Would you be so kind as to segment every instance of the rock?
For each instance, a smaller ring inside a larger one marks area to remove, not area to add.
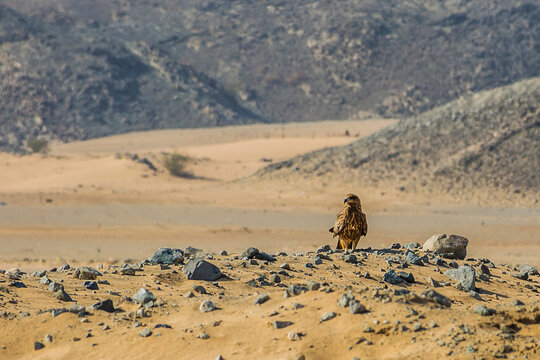
[[[284,270],[288,270],[290,271],[291,269],[290,265],[287,263],[282,263],[284,264],[280,265],[280,268]]]
[[[39,270],[41,271],[36,271],[31,274],[31,275],[35,277],[39,277],[41,278],[46,276],[47,271],[45,270]]]
[[[324,263],[323,262],[321,258],[317,256],[316,255],[313,259],[313,263],[316,265],[320,265]]]
[[[309,262],[305,264],[305,267],[308,268],[314,268],[314,264]]]
[[[181,249],[161,247],[156,251],[152,257],[148,259],[149,263],[152,265],[157,265],[161,264],[170,265],[180,264],[183,263],[184,257],[184,253]]]
[[[459,264],[457,262],[453,261],[452,260],[449,264],[449,266],[456,269],[459,268]]]
[[[338,315],[334,312],[327,312],[323,314],[320,320],[320,322],[324,322],[332,319],[336,317]]]
[[[292,308],[296,310],[298,309],[306,307],[302,304],[295,302],[296,303],[293,303],[292,307],[294,307]]]
[[[415,279],[412,273],[408,273],[403,271],[401,271],[397,273],[402,279],[409,283],[414,283],[415,281]]]
[[[475,290],[475,272],[473,268],[469,266],[459,266],[458,269],[448,270],[443,274],[459,282],[463,289],[468,292],[468,291]]]
[[[307,290],[307,288],[302,286],[294,285],[290,285],[286,290],[287,293],[292,296],[296,296],[301,294],[302,292],[306,292]]]
[[[281,281],[281,279],[279,275],[275,274],[273,274],[270,278],[270,282],[273,283],[280,283]]]
[[[398,274],[397,275],[394,269],[390,269],[383,275],[382,280],[388,283],[395,285],[400,283],[404,281],[403,280]]]
[[[258,265],[258,261],[255,259],[248,259],[248,264],[251,265]]]
[[[258,296],[257,297],[254,302],[254,305],[257,305],[262,304],[269,300],[270,298],[270,297],[267,293],[263,293]]]
[[[199,259],[192,259],[184,266],[183,271],[186,276],[189,280],[197,280],[214,281],[220,278],[222,274],[219,268],[205,260]]]
[[[47,333],[44,337],[44,343],[51,343],[53,342],[53,338],[52,335],[48,334]]]
[[[62,283],[58,282],[51,282],[48,287],[49,291],[55,292],[55,293],[59,291],[64,289],[64,287]]]
[[[468,345],[466,348],[466,353],[473,353],[477,352],[477,349],[471,345]]]
[[[77,304],[74,304],[69,307],[69,312],[76,314],[83,313],[85,312],[85,306]]]
[[[428,251],[432,251],[437,253],[446,254],[454,254],[457,258],[462,260],[465,259],[467,253],[466,248],[468,244],[468,239],[457,235],[437,234],[434,235],[425,242],[423,246],[423,250]]]
[[[395,250],[396,250],[401,248],[401,244],[399,243],[394,243],[390,246],[390,249]]]
[[[493,309],[490,309],[486,307],[483,305],[478,305],[474,310],[474,312],[481,315],[482,316],[490,316],[496,313],[497,312]]]
[[[330,245],[326,244],[327,245],[324,245],[320,247],[316,250],[317,253],[326,252],[332,251],[331,250],[331,249]]]
[[[441,286],[437,281],[430,277],[428,277],[427,276],[426,281],[430,286],[435,287],[439,287]]]
[[[83,285],[84,287],[90,290],[99,290],[99,289],[98,285],[96,281],[92,281],[89,280],[85,281],[84,280]]]
[[[264,261],[273,262],[277,261],[276,260],[276,258],[272,255],[268,254],[264,252],[258,252],[254,257],[257,259]]]
[[[353,254],[348,254],[343,256],[343,260],[347,263],[349,263],[356,264],[358,261],[357,257]]]
[[[184,256],[190,258],[196,258],[196,257],[200,258],[204,257],[204,253],[202,249],[195,248],[191,246],[189,246],[185,248],[184,252]]]
[[[157,300],[154,294],[148,290],[144,288],[140,288],[138,292],[137,293],[133,295],[133,299],[138,302],[144,305],[145,304],[151,301],[155,301]]]
[[[422,246],[417,242],[411,242],[413,243],[408,243],[403,246],[403,248],[411,250],[414,249],[419,248]]]
[[[521,273],[513,274],[512,275],[513,277],[523,280],[528,280],[529,276],[530,275],[526,272]]]
[[[45,348],[45,345],[43,343],[39,342],[34,342],[34,349],[35,351]]]
[[[281,329],[287,327],[294,324],[290,321],[273,321],[272,323],[273,327],[277,329]]]
[[[253,247],[249,247],[241,254],[240,258],[246,258],[251,259],[255,257],[259,252],[259,251],[257,248]]]
[[[144,328],[144,329],[140,331],[139,336],[144,337],[144,338],[148,337],[152,335],[152,331],[147,328]]]
[[[528,273],[529,276],[536,276],[540,275],[539,271],[535,268],[532,266],[524,264],[520,264],[519,266],[518,264],[518,269],[519,269],[521,273]]]
[[[363,330],[364,333],[373,333],[374,331],[372,327],[368,325],[369,326],[366,326]]]
[[[154,328],[161,328],[172,329],[172,326],[171,326],[167,324],[161,323],[159,323],[155,325]]]
[[[210,312],[216,310],[216,306],[215,303],[210,300],[206,300],[201,303],[199,308],[200,312]]]
[[[189,291],[187,292],[183,295],[185,298],[191,298],[195,297],[194,293],[191,291]]]
[[[77,278],[83,280],[95,280],[98,276],[102,276],[102,274],[98,271],[97,270],[90,267],[86,267],[82,266],[84,267],[79,267],[75,272],[75,278]]]
[[[207,292],[205,288],[201,285],[193,285],[193,290],[201,294],[207,294]]]
[[[476,299],[477,300],[481,301],[483,300],[479,294],[479,293],[473,290],[472,290],[468,292],[468,295],[471,297]]]
[[[133,276],[135,276],[136,272],[136,270],[130,266],[126,264],[125,264],[121,267],[120,271],[122,275]]]
[[[71,268],[69,264],[68,265],[67,263],[63,265],[58,268],[59,273],[60,272],[64,272],[70,269]]]
[[[523,302],[517,299],[515,301],[514,299],[511,303],[512,306],[523,306],[524,304]]]
[[[210,338],[210,335],[208,333],[204,332],[201,334],[197,335],[197,339],[198,338],[205,340]]]
[[[43,276],[40,280],[40,283],[46,285],[50,284],[52,282],[47,276]]]
[[[107,312],[112,313],[115,311],[113,301],[110,299],[106,299],[108,300],[101,301],[96,303],[91,306],[92,309],[97,310],[101,310]]]
[[[61,309],[54,309],[50,310],[51,314],[53,318],[58,316],[64,313],[68,312],[68,310],[64,308],[59,308]]]
[[[350,303],[349,308],[350,306],[350,311],[352,314],[356,314],[365,313],[366,311],[366,310],[365,306],[360,303],[360,302],[356,300],[351,300]]]
[[[406,261],[410,264],[415,265],[423,265],[423,263],[420,257],[418,256],[413,252],[409,250],[407,250],[407,251],[405,254]]]
[[[222,250],[220,253],[221,256],[227,256],[228,254],[229,253],[225,250]]]
[[[341,298],[338,301],[338,306],[343,307],[348,307],[353,300],[355,299],[354,295],[350,292],[348,292],[343,294],[342,294]]]
[[[14,281],[9,284],[9,286],[10,286],[18,288],[27,288],[27,287],[23,282],[19,281]]]
[[[322,285],[318,282],[313,281],[309,280],[311,281],[307,281],[306,285],[309,291],[314,291],[318,290],[321,286]]]
[[[295,332],[296,331],[292,331],[288,333],[288,339],[292,341],[297,341],[301,340],[301,333]]]
[[[71,297],[66,293],[64,289],[61,289],[54,293],[53,297],[61,301],[67,302],[72,301]]]
[[[435,290],[429,289],[420,294],[420,297],[437,303],[444,306],[449,307],[451,306],[451,302],[448,298],[437,292]]]

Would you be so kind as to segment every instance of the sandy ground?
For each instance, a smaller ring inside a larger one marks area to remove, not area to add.
[[[164,321],[174,328],[156,331],[162,336],[143,339],[137,335],[141,328],[131,329],[135,320],[130,314],[137,307],[114,294],[113,299],[126,313],[108,314],[95,311],[86,325],[70,313],[52,319],[50,313],[35,315],[39,309],[63,307],[34,277],[22,276],[28,289],[6,287],[0,297],[0,358],[68,358],[85,353],[89,359],[174,357],[212,359],[221,353],[225,359],[265,358],[292,359],[303,353],[309,359],[348,358],[422,358],[424,349],[437,356],[459,355],[455,358],[490,358],[502,343],[491,321],[480,318],[470,319],[476,333],[468,342],[455,341],[452,348],[447,335],[458,330],[463,318],[478,301],[450,287],[440,290],[456,302],[449,311],[422,304],[422,318],[408,318],[407,306],[393,302],[384,305],[371,297],[387,265],[382,258],[366,259],[365,268],[356,268],[338,259],[309,272],[303,267],[308,257],[287,257],[278,261],[295,263],[294,277],[283,281],[288,285],[313,279],[330,284],[335,293],[309,292],[292,299],[282,299],[283,288],[275,287],[252,288],[244,284],[258,274],[268,276],[279,268],[274,264],[243,268],[239,260],[216,256],[220,268],[231,262],[231,281],[219,282],[226,289],[204,284],[213,295],[187,299],[180,296],[194,285],[170,270],[146,269],[135,277],[118,276],[106,265],[142,261],[162,246],[185,248],[189,245],[217,254],[224,249],[236,255],[251,245],[268,252],[304,253],[323,244],[335,245],[327,229],[331,226],[347,192],[360,194],[369,225],[368,236],[360,242],[362,247],[387,248],[393,243],[423,242],[434,233],[455,233],[469,238],[469,256],[489,259],[497,263],[540,265],[540,210],[536,208],[502,208],[449,202],[445,196],[425,198],[399,192],[392,184],[377,189],[325,179],[262,181],[248,177],[267,164],[320,148],[346,144],[393,123],[392,119],[232,127],[218,129],[172,130],[136,133],[67,144],[51,144],[48,155],[17,156],[0,153],[0,269],[18,268],[29,272],[69,263],[73,265],[104,263],[108,285],[93,293],[84,289],[70,274],[52,272],[51,276],[62,280],[75,301],[86,306],[110,296],[109,290],[130,297],[141,285],[153,290],[168,304],[153,310],[152,318],[139,319],[147,328]],[[489,305],[504,307],[514,298],[526,300],[527,305],[538,304],[537,293],[520,285],[526,284],[537,290],[538,278],[526,283],[502,273],[513,270],[500,265],[493,280],[481,285]],[[352,315],[335,304],[345,287],[350,285],[371,311],[368,315]],[[193,178],[174,178],[163,168],[163,154],[175,152],[189,156],[187,167]],[[525,345],[531,335],[538,336],[538,327],[520,325],[520,341],[512,353],[534,358],[539,345]],[[396,320],[421,322],[426,328],[434,318],[441,326],[420,333],[379,329],[393,326]],[[423,267],[413,274],[421,280],[410,289],[419,293],[427,286],[423,278],[440,274],[435,267]],[[282,330],[272,329],[268,315],[274,309],[296,325]],[[206,297],[214,298],[221,310],[206,315],[197,311],[199,302]],[[32,345],[47,333],[53,334],[53,344],[35,353]],[[270,292],[271,300],[262,306],[252,307],[255,292]],[[324,311],[336,311],[342,315],[322,325],[318,321]],[[301,341],[289,341],[286,335],[291,329],[308,333]],[[507,316],[497,321],[517,321],[520,315],[513,307]],[[470,344],[484,350],[466,355],[462,348]],[[369,271],[376,280],[356,277],[358,270]],[[372,324],[381,334],[362,333],[366,324]],[[174,281],[155,285],[162,276],[172,276]],[[195,337],[205,330],[212,335],[207,341]],[[375,345],[355,344],[362,335]],[[291,309],[294,301],[307,305],[301,309]],[[158,170],[154,171],[140,159],[148,159]],[[0,289],[12,281],[4,276]],[[112,330],[103,331],[100,323],[108,324]],[[446,339],[442,347],[433,338]],[[89,329],[95,335],[84,338]],[[211,325],[221,319],[223,325]]]

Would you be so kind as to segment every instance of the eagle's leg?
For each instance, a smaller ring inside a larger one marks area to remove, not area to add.
[[[346,248],[346,244],[344,240],[340,238],[339,237],[337,249],[345,250]]]

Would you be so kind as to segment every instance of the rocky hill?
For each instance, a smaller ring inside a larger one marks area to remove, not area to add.
[[[349,118],[365,112],[377,112],[388,117],[414,114],[447,102],[465,93],[489,88],[540,75],[540,51],[536,39],[540,38],[540,8],[535,2],[470,0],[381,1],[283,1],[251,2],[183,0],[164,0],[159,2],[94,0],[90,3],[70,0],[4,0],[0,6],[0,122],[0,149],[22,150],[25,139],[40,136],[65,140],[82,139],[142,129],[215,126],[266,121],[275,122]]]
[[[458,193],[466,189],[477,189],[481,188],[496,189],[522,196],[527,194],[538,199],[540,187],[540,78],[534,78],[511,85],[463,97],[448,104],[399,122],[394,126],[346,146],[326,149],[300,156],[284,162],[273,164],[256,174],[265,177],[336,175],[355,183],[376,185],[386,181],[396,184],[404,191],[412,189],[418,191]]]

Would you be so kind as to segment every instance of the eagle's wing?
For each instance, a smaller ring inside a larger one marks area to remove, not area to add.
[[[361,236],[366,236],[367,232],[367,219],[365,214],[361,212],[360,215],[360,224]]]
[[[340,235],[342,231],[346,224],[347,214],[347,210],[345,207],[337,216],[334,225],[332,229],[333,237]]]

